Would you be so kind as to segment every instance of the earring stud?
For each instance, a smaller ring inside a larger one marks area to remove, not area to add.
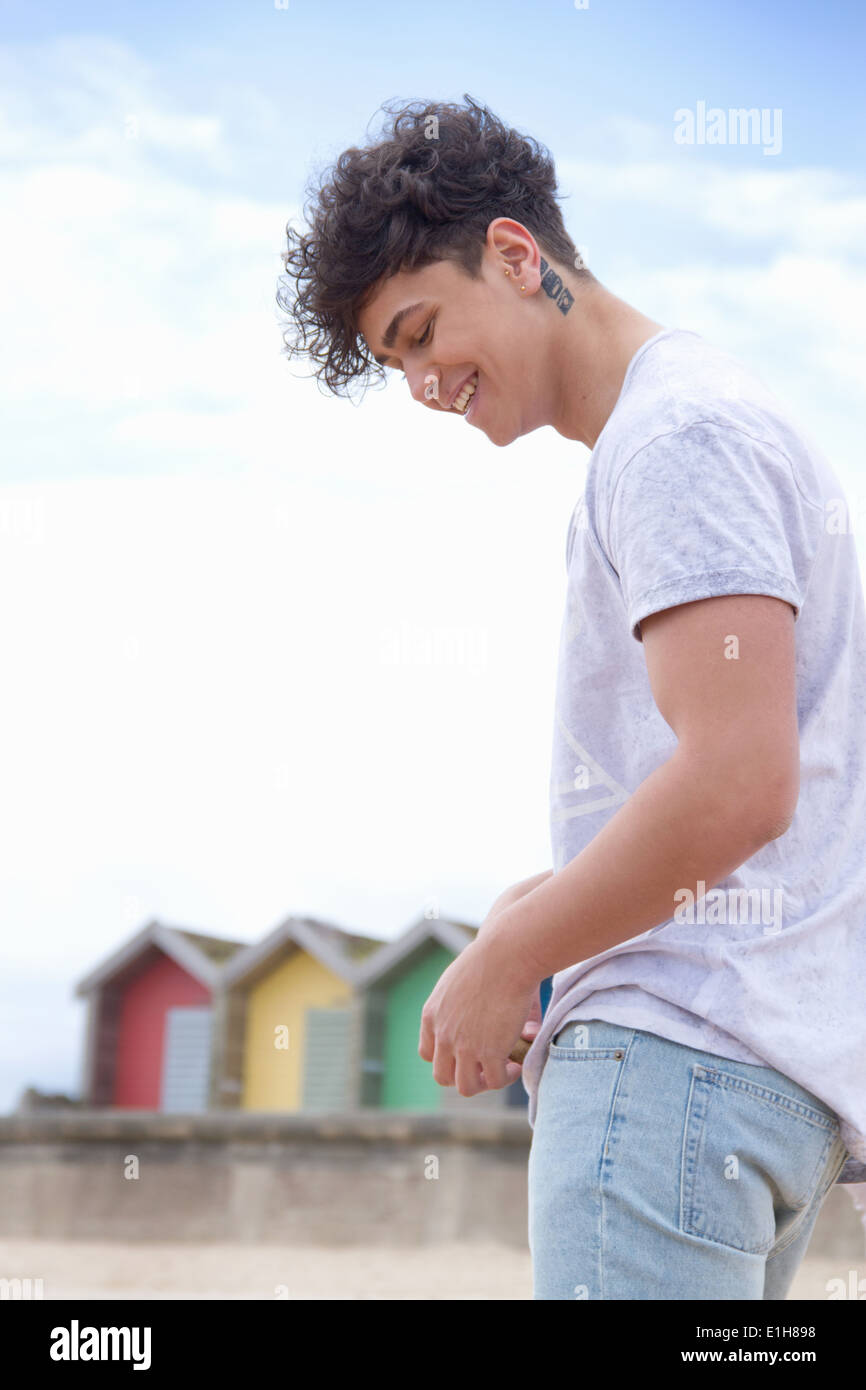
[[[506,276],[510,276],[512,274],[511,273],[510,269],[506,268],[504,272]]]
[[[525,285],[521,285],[520,289],[522,290],[520,291],[524,291],[526,290],[526,286]]]

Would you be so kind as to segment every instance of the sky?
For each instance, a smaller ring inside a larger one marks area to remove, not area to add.
[[[866,19],[858,4],[516,3],[224,3],[0,4],[0,207],[2,214],[0,377],[0,576],[4,663],[0,694],[0,1111],[14,1108],[24,1086],[78,1093],[85,1012],[74,985],[150,920],[253,942],[291,915],[308,915],[390,940],[425,913],[479,923],[504,887],[550,866],[547,802],[556,656],[565,590],[565,534],[585,476],[589,450],[545,427],[501,450],[463,423],[420,409],[397,374],[359,402],[334,399],[284,354],[275,296],[287,221],[302,227],[306,184],[346,149],[376,136],[386,101],[479,99],[554,155],[568,230],[603,285],[662,325],[693,329],[753,368],[828,456],[848,497],[863,564],[866,525],[866,125],[861,75]],[[687,113],[743,108],[765,112],[765,135],[751,143],[680,142]]]

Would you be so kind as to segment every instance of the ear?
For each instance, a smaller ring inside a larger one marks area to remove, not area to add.
[[[519,285],[526,285],[526,294],[534,293],[538,289],[541,279],[541,252],[533,236],[524,225],[510,218],[500,217],[490,223],[487,231],[486,246],[497,272],[503,276],[506,269]]]

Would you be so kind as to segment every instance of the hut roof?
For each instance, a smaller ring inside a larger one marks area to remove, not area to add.
[[[152,919],[121,946],[112,952],[95,968],[79,981],[75,988],[76,996],[84,996],[134,969],[138,960],[148,952],[160,950],[208,988],[214,988],[219,982],[220,972],[226,962],[245,948],[245,943],[174,927]]]

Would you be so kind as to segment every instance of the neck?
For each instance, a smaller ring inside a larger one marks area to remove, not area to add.
[[[552,341],[551,379],[554,383],[552,427],[566,438],[576,440],[593,449],[617,401],[630,360],[641,346],[665,327],[631,307],[598,284],[590,284],[577,295],[571,311],[561,323],[566,330]]]

